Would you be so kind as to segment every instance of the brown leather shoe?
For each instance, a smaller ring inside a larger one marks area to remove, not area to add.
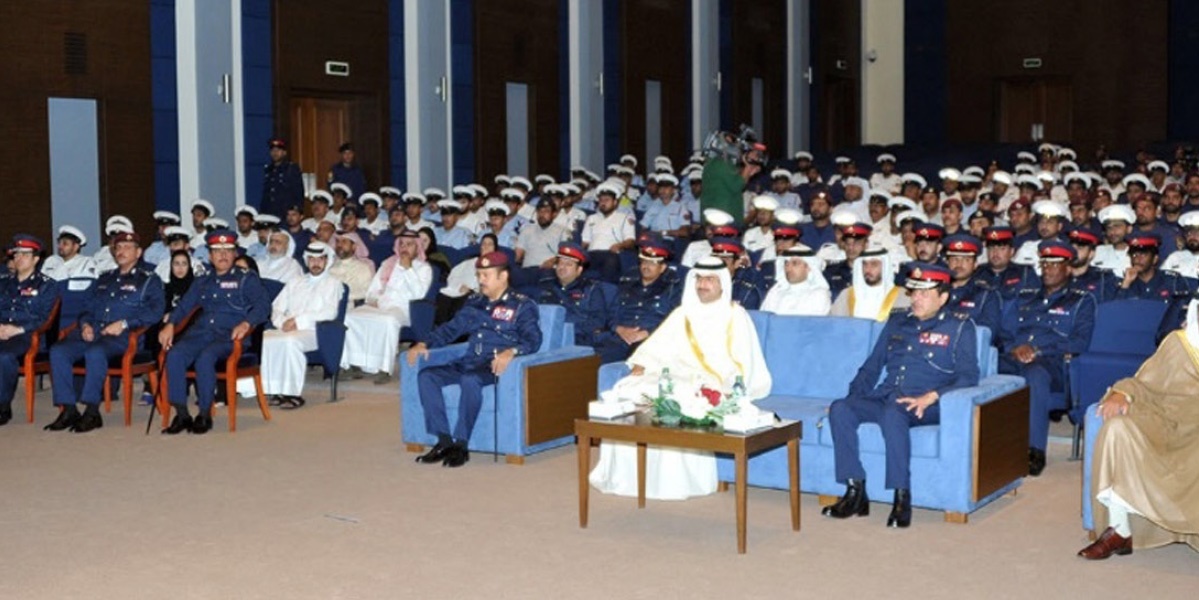
[[[1089,560],[1100,560],[1109,558],[1112,554],[1121,555],[1127,555],[1133,552],[1132,537],[1125,538],[1118,534],[1112,527],[1108,527],[1093,543],[1078,552],[1078,555]]]

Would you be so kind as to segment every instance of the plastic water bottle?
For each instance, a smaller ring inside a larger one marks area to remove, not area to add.
[[[745,396],[746,392],[742,376],[738,375],[735,380],[732,390],[732,399],[735,401],[739,401]]]
[[[673,398],[673,382],[670,373],[669,368],[664,368],[661,373],[658,383],[658,394],[660,398]]]

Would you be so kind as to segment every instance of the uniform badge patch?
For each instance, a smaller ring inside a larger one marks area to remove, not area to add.
[[[35,288],[22,288],[21,291],[21,295],[25,297],[32,297],[38,295],[38,290]]]
[[[927,331],[921,333],[919,339],[919,343],[925,345],[929,345],[941,347],[948,347],[950,340],[949,334]]]
[[[237,281],[221,281],[220,284],[220,289],[238,289],[239,285]]]
[[[1047,312],[1048,314],[1068,316],[1070,314],[1069,311],[1064,308],[1059,307],[1050,308]]]
[[[494,320],[507,321],[513,321],[515,314],[515,310],[505,306],[498,306],[493,309],[490,317]]]

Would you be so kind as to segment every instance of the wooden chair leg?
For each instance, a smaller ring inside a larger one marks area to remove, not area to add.
[[[225,378],[229,427],[231,433],[236,431],[237,406],[236,375],[230,375]]]
[[[31,370],[25,370],[23,374],[25,381],[27,419],[28,423],[34,423],[35,392],[35,377]]]
[[[124,417],[125,427],[131,426],[132,398],[133,379],[131,373],[123,372],[121,378],[123,390]]]
[[[269,406],[266,400],[264,392],[260,373],[256,373],[253,377],[256,393],[257,401],[265,421],[271,421],[271,416]]]
[[[105,415],[111,413],[111,377],[106,373],[103,384],[103,393],[102,395]]]
[[[161,373],[161,379],[159,388],[159,392],[156,396],[156,400],[162,421],[162,427],[165,428],[170,425],[170,405],[167,397],[169,388],[166,371],[164,369]]]

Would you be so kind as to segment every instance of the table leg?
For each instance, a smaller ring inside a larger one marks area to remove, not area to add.
[[[794,531],[800,531],[801,526],[800,507],[799,470],[800,468],[799,445],[797,440],[791,439],[787,445],[787,450],[789,466],[788,470],[790,483],[789,493],[790,497],[791,521],[792,527]]]
[[[646,465],[647,445],[644,443],[637,443],[637,469],[638,491],[638,508],[645,508],[646,474]]]
[[[746,554],[746,525],[747,477],[747,454],[743,451],[735,454],[735,482],[738,554]]]
[[[591,438],[580,436],[577,442],[578,470],[579,500],[579,524],[581,528],[586,528],[588,520],[589,486],[588,475],[590,468],[590,460]]]

